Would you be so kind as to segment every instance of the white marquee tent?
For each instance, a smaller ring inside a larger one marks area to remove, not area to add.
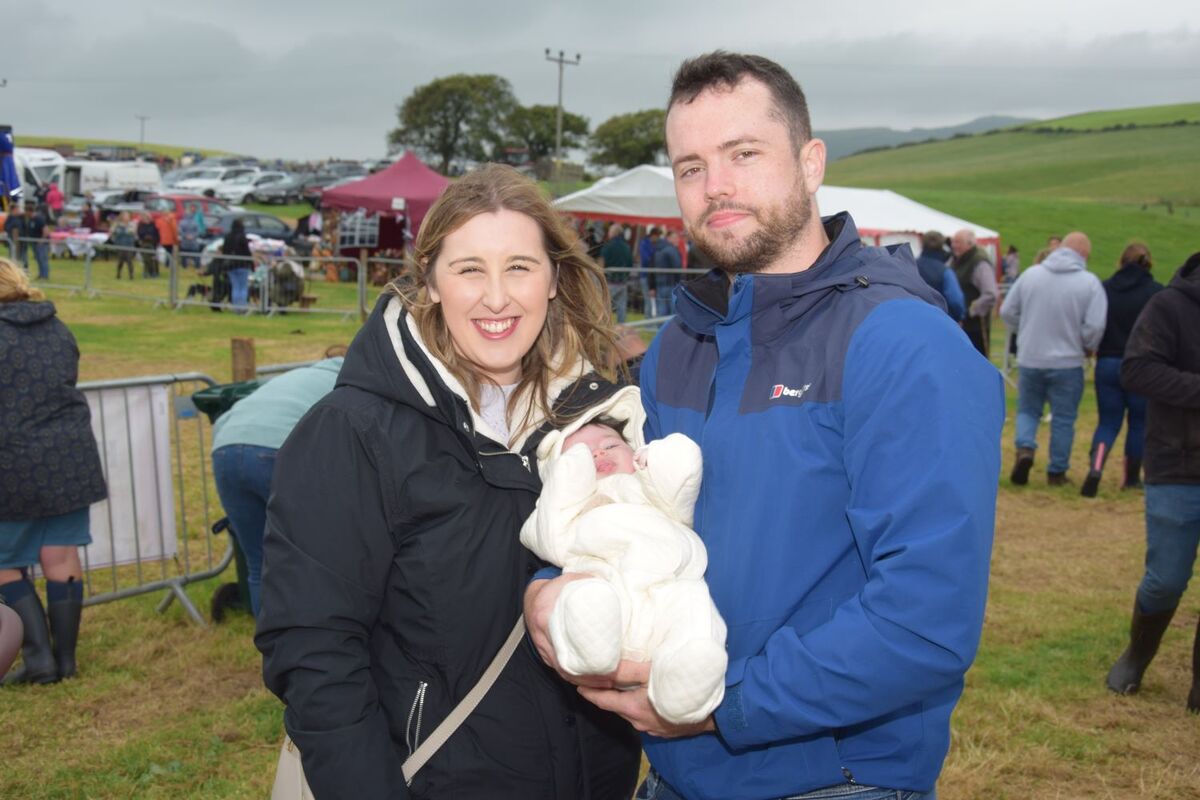
[[[974,230],[979,245],[989,251],[994,264],[998,263],[1000,236],[998,232],[944,213],[887,190],[823,186],[817,192],[817,201],[821,214],[827,216],[844,210],[850,212],[864,241],[869,244],[880,245],[909,242],[915,255],[920,253],[920,236],[924,231],[937,230],[948,236],[963,228]],[[667,167],[641,165],[609,179],[603,179],[589,188],[562,197],[554,204],[560,209],[581,218],[680,228],[682,224],[675,194],[671,170]]]

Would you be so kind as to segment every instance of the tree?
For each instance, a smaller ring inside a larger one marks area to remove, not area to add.
[[[511,86],[506,79],[496,75],[475,75],[458,74],[434,80],[416,88],[398,109],[399,127],[388,133],[389,144],[408,147],[440,160],[439,170],[445,175],[454,159],[484,159],[494,147],[504,141],[504,123],[517,105]]]
[[[647,163],[654,163],[659,155],[665,152],[665,124],[666,112],[660,109],[653,109],[617,115],[604,122],[594,132],[591,138],[592,160],[600,165],[614,165],[626,169]]]
[[[534,105],[527,107],[518,106],[508,115],[507,126],[510,141],[518,142],[526,148],[530,161],[536,161],[553,154],[555,149],[557,106],[545,105]],[[586,118],[563,110],[562,149],[584,147],[589,126]]]

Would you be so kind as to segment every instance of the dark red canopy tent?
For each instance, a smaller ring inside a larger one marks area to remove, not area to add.
[[[449,183],[447,179],[425,165],[412,152],[408,152],[388,168],[359,180],[325,191],[321,199],[323,207],[349,211],[361,209],[386,216],[403,215],[408,216],[410,232],[415,236],[424,217],[433,203]]]

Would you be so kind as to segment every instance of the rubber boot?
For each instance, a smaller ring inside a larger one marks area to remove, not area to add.
[[[1140,611],[1135,600],[1135,605],[1131,621],[1130,644],[1110,670],[1106,679],[1106,685],[1113,692],[1124,695],[1132,694],[1138,691],[1145,671],[1156,654],[1163,636],[1175,612],[1175,608],[1153,614],[1145,614]]]
[[[1124,462],[1124,478],[1121,489],[1139,489],[1143,488],[1141,477],[1142,458],[1126,456]]]
[[[1097,494],[1108,451],[1104,443],[1100,441],[1090,454],[1089,463],[1089,470],[1081,488],[1081,495],[1093,499]]]
[[[13,583],[27,583],[29,588],[15,586],[11,583],[1,587],[7,603],[20,617],[24,628],[24,637],[22,647],[23,667],[9,673],[0,684],[6,686],[22,684],[47,684],[56,682],[58,678],[45,613],[39,597],[28,580]],[[19,591],[19,597],[11,597]]]
[[[1193,657],[1192,666],[1193,676],[1191,689],[1187,701],[1187,708],[1190,713],[1200,714],[1200,621],[1198,621],[1196,633],[1193,645]]]
[[[60,680],[72,677],[77,673],[76,650],[80,625],[83,595],[82,584],[73,577],[66,582],[47,581],[47,608],[53,643],[53,652]]]

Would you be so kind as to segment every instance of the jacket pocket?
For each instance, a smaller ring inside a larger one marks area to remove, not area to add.
[[[411,704],[405,727],[405,740],[409,756],[420,746],[423,712],[427,690],[429,685],[427,681],[419,681]]]

